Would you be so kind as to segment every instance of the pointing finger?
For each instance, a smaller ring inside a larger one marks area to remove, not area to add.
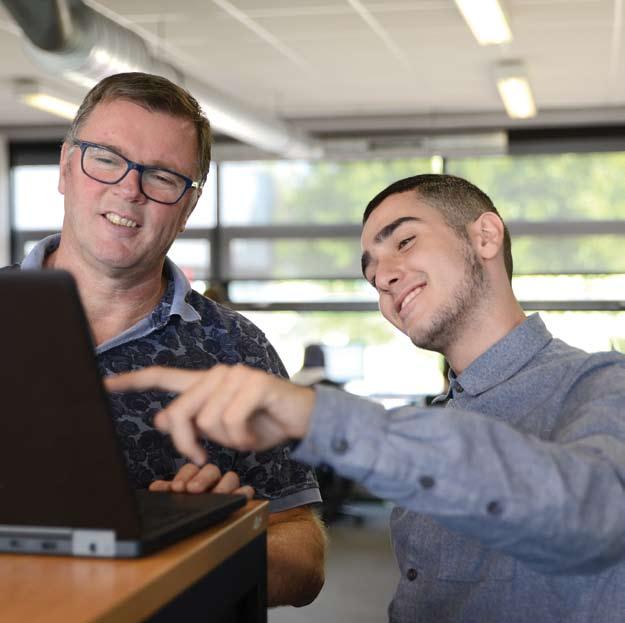
[[[152,389],[157,389],[179,393],[184,391],[197,382],[205,372],[200,370],[191,370],[158,366],[154,366],[127,373],[105,377],[103,380],[105,388],[110,392],[141,391],[146,391]]]

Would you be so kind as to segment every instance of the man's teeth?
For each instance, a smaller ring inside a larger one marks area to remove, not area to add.
[[[115,224],[131,228],[135,228],[139,225],[137,223],[129,219],[124,218],[114,213],[106,213],[105,215],[106,219]]]
[[[418,287],[407,295],[402,302],[400,311],[420,294],[423,289],[423,286],[419,286],[421,287]]]

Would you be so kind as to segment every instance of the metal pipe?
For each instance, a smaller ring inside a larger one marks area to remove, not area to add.
[[[319,158],[323,154],[320,144],[280,120],[264,114],[198,81],[187,78],[173,66],[154,57],[143,39],[137,34],[95,11],[80,0],[38,0],[35,11],[33,3],[26,3],[21,0],[1,0],[22,29],[27,39],[25,43],[26,51],[36,64],[48,73],[65,79],[86,88],[90,88],[103,78],[114,73],[136,71],[158,74],[186,87],[198,99],[215,130],[265,151],[293,158]]]

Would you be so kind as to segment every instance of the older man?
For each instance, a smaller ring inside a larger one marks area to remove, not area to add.
[[[195,206],[208,173],[210,158],[210,127],[196,100],[189,93],[162,77],[130,72],[105,78],[87,94],[61,148],[59,191],[64,195],[65,211],[62,233],[40,242],[23,261],[21,269],[55,268],[68,270],[76,280],[97,349],[98,364],[103,374],[138,369],[156,363],[185,368],[207,368],[218,362],[243,363],[277,374],[286,374],[281,361],[260,330],[243,317],[195,293],[181,271],[165,255]],[[117,431],[124,446],[130,477],[135,485],[155,490],[240,492],[270,499],[270,515],[268,534],[268,604],[305,605],[314,599],[323,585],[324,531],[309,506],[320,498],[313,473],[292,460],[287,445],[262,454],[242,453],[209,443],[204,446],[211,462],[199,469],[179,456],[168,439],[153,428],[152,418],[172,397],[149,391],[140,395],[118,396],[112,402]]]
[[[421,175],[396,182],[373,199],[364,213],[362,271],[378,293],[381,313],[417,346],[442,353],[452,366],[446,409],[408,407],[389,413],[373,403],[321,386],[314,392],[242,366],[220,366],[208,372],[180,372],[157,368],[109,381],[110,389],[159,386],[183,393],[155,419],[162,430],[168,430],[181,451],[201,462],[205,458],[194,431],[243,449],[269,447],[287,438],[302,439],[294,455],[312,464],[323,461],[398,505],[391,515],[391,530],[402,577],[389,610],[390,622],[483,623],[621,623],[625,609],[625,356],[616,352],[588,354],[553,338],[537,314],[526,318],[511,289],[512,259],[508,232],[489,198],[472,184],[454,176]]]

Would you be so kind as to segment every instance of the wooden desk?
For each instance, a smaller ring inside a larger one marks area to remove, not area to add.
[[[0,554],[0,622],[5,623],[134,623],[148,619],[157,623],[165,621],[252,621],[256,623],[266,623],[266,552],[267,502],[253,501],[237,511],[226,521],[145,558],[130,560],[109,560],[38,555]]]

